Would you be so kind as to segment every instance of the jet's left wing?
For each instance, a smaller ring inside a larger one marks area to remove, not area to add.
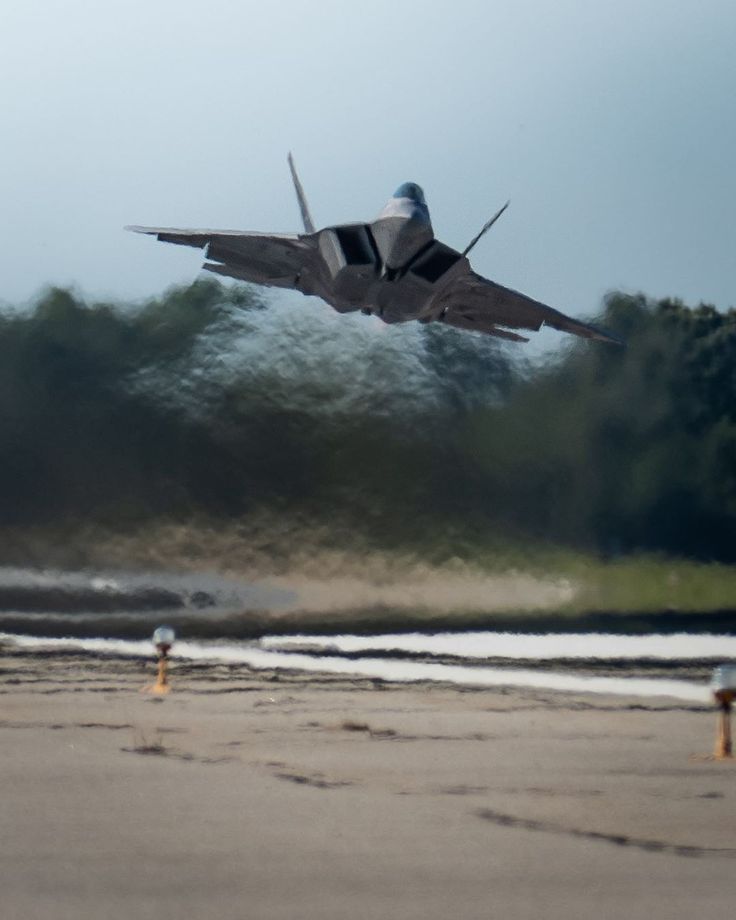
[[[443,292],[435,305],[438,309],[437,320],[467,330],[482,332],[513,341],[529,341],[511,330],[516,329],[537,331],[544,325],[579,336],[623,345],[620,339],[601,329],[574,319],[548,306],[514,290],[504,287],[469,270],[460,276]]]
[[[130,226],[128,230],[155,236],[161,241],[205,249],[206,264],[202,268],[215,273],[263,285],[298,289],[300,276],[304,273],[311,273],[317,262],[317,249],[312,237],[295,234],[267,234],[227,230],[183,229]]]

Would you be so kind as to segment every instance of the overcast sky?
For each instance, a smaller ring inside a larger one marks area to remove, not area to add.
[[[206,0],[3,0],[0,4],[0,260],[0,301],[27,301],[46,283],[69,284],[94,297],[144,298],[197,276],[202,254],[123,232],[125,224],[288,231],[302,229],[285,159],[292,148],[317,225],[372,218],[399,183],[412,179],[424,187],[437,236],[460,249],[509,196],[512,207],[472,254],[475,270],[577,316],[595,315],[607,290],[617,289],[736,306],[736,4],[730,0],[455,0],[451,3],[387,0],[358,4],[337,0]]]

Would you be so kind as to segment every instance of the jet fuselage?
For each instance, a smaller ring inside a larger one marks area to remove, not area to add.
[[[304,278],[304,292],[318,294],[340,312],[350,312],[360,308],[366,313],[374,313],[389,323],[436,319],[439,311],[434,307],[437,296],[458,275],[469,271],[468,261],[461,254],[435,239],[428,210],[421,189],[415,183],[404,183],[387,203],[376,219],[371,224],[348,224],[317,231],[316,235],[324,270],[314,274],[319,277]]]

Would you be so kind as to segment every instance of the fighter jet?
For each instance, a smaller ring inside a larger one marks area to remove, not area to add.
[[[544,325],[578,336],[620,344],[620,340],[605,331],[572,318],[544,304],[478,275],[471,269],[467,254],[506,209],[506,203],[461,253],[435,238],[423,191],[415,182],[402,183],[373,222],[343,224],[316,230],[290,153],[288,160],[305,231],[295,235],[226,230],[184,229],[132,226],[125,229],[155,236],[161,241],[204,249],[207,271],[261,285],[292,289],[321,298],[341,314],[360,310],[391,324],[416,320],[423,323],[436,322],[517,342],[529,341],[513,329],[537,331]]]

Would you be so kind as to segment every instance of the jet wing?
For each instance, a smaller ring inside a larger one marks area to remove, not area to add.
[[[477,331],[516,341],[528,341],[528,339],[509,330],[517,329],[537,331],[544,325],[582,337],[621,344],[621,340],[600,329],[572,318],[548,306],[514,290],[502,286],[471,271],[462,275],[442,294],[437,303],[440,310],[437,320],[463,329]]]
[[[155,236],[160,241],[204,249],[207,261],[202,268],[215,273],[263,285],[297,289],[300,275],[313,269],[317,256],[316,246],[310,237],[293,234],[269,234],[222,230],[162,228],[131,226],[127,230]]]

